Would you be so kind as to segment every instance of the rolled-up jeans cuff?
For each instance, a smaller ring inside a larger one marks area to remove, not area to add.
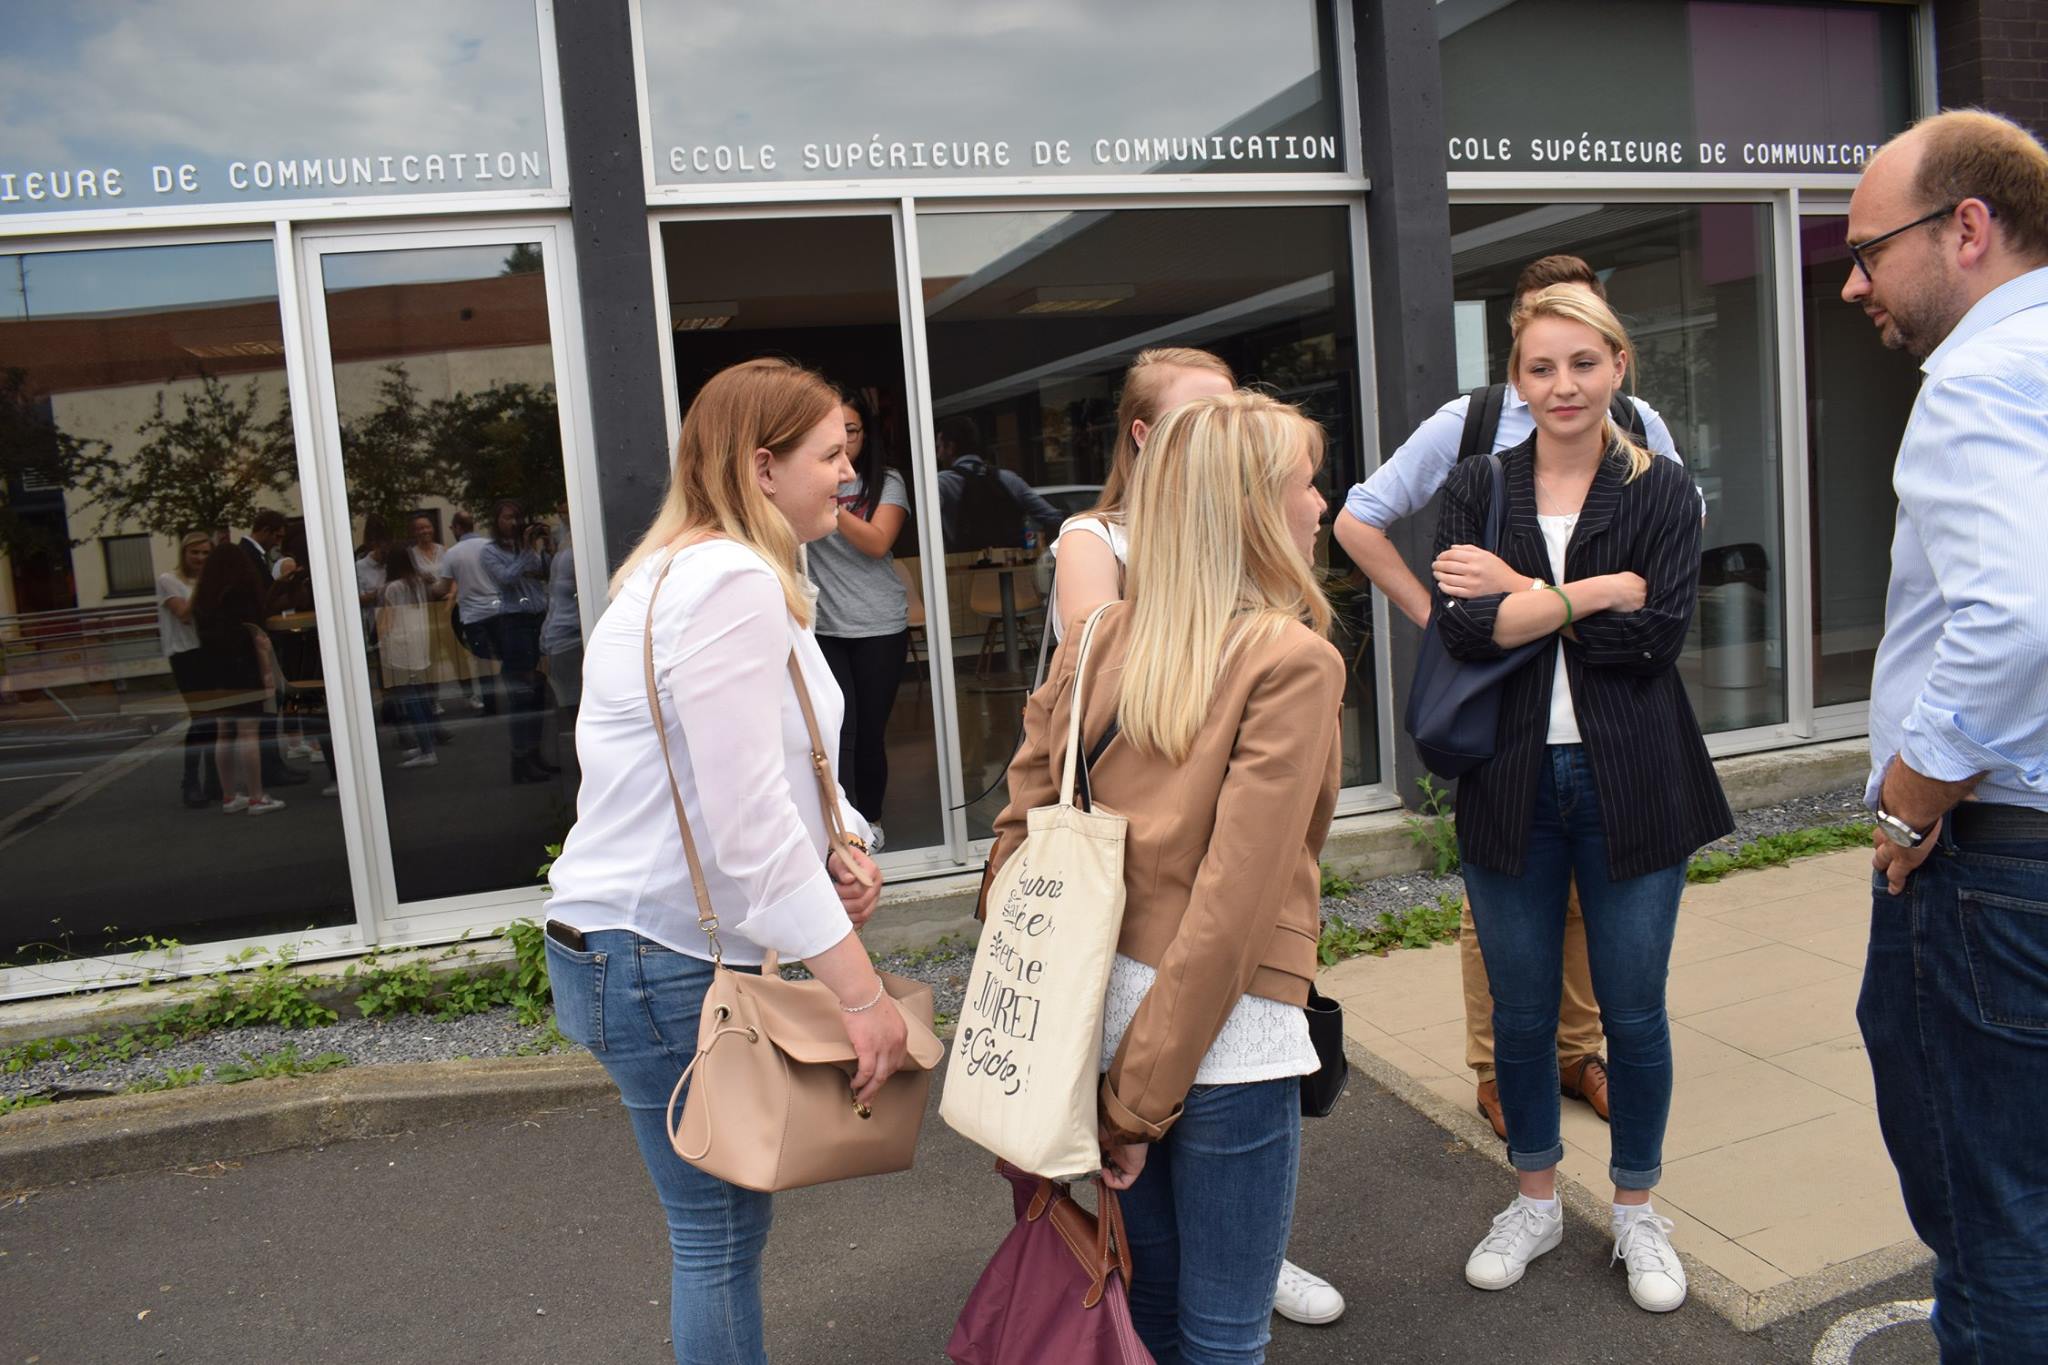
[[[1509,1154],[1511,1165],[1519,1171],[1540,1171],[1547,1170],[1559,1164],[1565,1151],[1561,1140],[1545,1151],[1533,1154],[1516,1151],[1511,1148]]]
[[[1661,1180],[1662,1169],[1661,1164],[1646,1171],[1631,1171],[1616,1165],[1610,1165],[1610,1178],[1617,1189],[1634,1190],[1648,1190],[1655,1187]]]

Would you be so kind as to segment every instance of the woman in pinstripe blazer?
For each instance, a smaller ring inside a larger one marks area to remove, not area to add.
[[[1479,661],[1532,641],[1554,639],[1504,684],[1495,756],[1461,780],[1457,822],[1466,879],[1493,995],[1498,1080],[1520,1192],[1467,1260],[1467,1281],[1482,1289],[1505,1289],[1562,1237],[1554,1170],[1562,1155],[1555,1046],[1567,889],[1577,877],[1594,984],[1609,1042],[1615,1259],[1626,1263],[1631,1297],[1649,1311],[1670,1311],[1684,1301],[1686,1278],[1648,1193],[1658,1179],[1673,1076],[1663,991],[1687,858],[1734,825],[1675,666],[1696,604],[1701,529],[1695,488],[1682,467],[1635,447],[1605,416],[1631,358],[1627,335],[1605,304],[1581,290],[1548,289],[1527,304],[1509,368],[1537,423],[1531,439],[1503,454],[1509,516],[1498,555],[1477,548],[1493,494],[1487,463],[1470,459],[1448,480],[1436,542],[1434,614],[1453,656]]]

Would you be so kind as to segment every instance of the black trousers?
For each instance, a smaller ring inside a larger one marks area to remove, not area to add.
[[[887,635],[868,637],[817,636],[818,643],[845,698],[845,716],[841,729],[838,776],[855,808],[872,823],[881,815],[888,779],[887,726],[903,676],[909,634],[907,630]]]

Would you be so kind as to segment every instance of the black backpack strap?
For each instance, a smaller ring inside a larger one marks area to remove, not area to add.
[[[1460,462],[1475,455],[1490,453],[1494,445],[1505,402],[1506,385],[1497,383],[1472,390],[1468,397],[1468,407],[1457,458]]]
[[[1092,809],[1092,790],[1090,784],[1090,769],[1100,760],[1104,753],[1120,732],[1120,719],[1113,716],[1111,721],[1095,744],[1086,754],[1082,762],[1077,766],[1076,789],[1076,805],[1084,812]]]
[[[1468,404],[1456,458],[1458,462],[1463,462],[1481,449],[1486,402],[1490,386],[1473,389],[1467,396]]]
[[[1640,444],[1647,440],[1646,427],[1639,407],[1628,395],[1617,392],[1610,399],[1610,417],[1618,429]]]

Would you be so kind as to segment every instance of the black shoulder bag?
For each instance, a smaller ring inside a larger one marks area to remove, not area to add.
[[[1506,652],[1500,658],[1464,662],[1453,657],[1441,639],[1439,618],[1434,613],[1424,633],[1404,720],[1427,769],[1443,778],[1459,777],[1492,758],[1496,749],[1501,685],[1551,642],[1549,635]],[[1492,501],[1485,520],[1481,548],[1497,553],[1507,524],[1507,493],[1503,466],[1498,455],[1485,455],[1491,467]],[[1445,610],[1461,609],[1454,599]]]

